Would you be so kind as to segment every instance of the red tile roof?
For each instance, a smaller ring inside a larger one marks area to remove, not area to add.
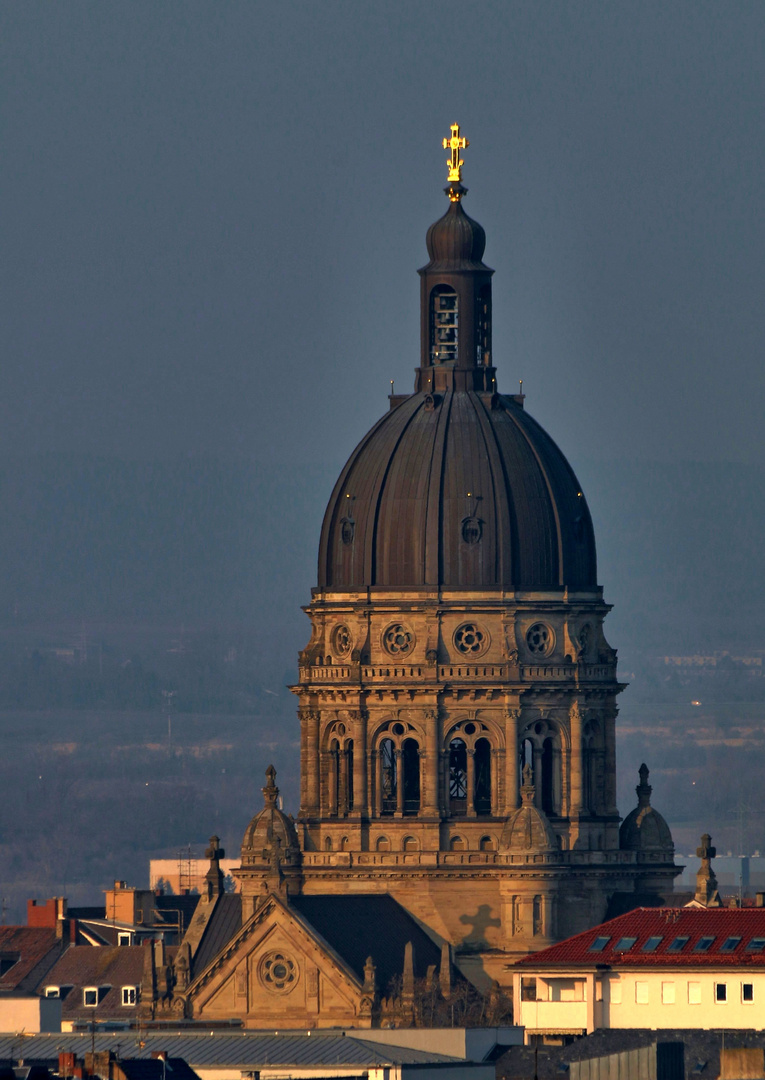
[[[719,909],[685,908],[639,908],[517,961],[517,966],[522,968],[611,966],[620,968],[735,967],[765,967],[765,908]],[[654,950],[646,951],[645,945],[651,937],[660,939]],[[707,948],[697,949],[702,938],[711,938]],[[598,938],[604,939],[600,948],[592,949]],[[632,945],[622,939],[636,938]],[[753,949],[753,939],[760,939]],[[683,944],[676,939],[688,938]],[[676,951],[670,951],[674,942]]]
[[[0,978],[0,992],[33,992],[37,982],[52,965],[63,950],[63,940],[56,938],[55,929],[31,927],[6,926],[0,928],[0,969],[7,967],[7,971]]]

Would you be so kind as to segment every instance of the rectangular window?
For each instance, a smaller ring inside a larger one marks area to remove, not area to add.
[[[765,937],[753,937],[747,947],[747,952],[757,953],[762,952],[765,947]]]
[[[648,982],[642,981],[635,981],[635,1000],[637,1004],[648,1004],[649,998],[649,986]]]
[[[675,1004],[675,982],[662,982],[662,1004]]]
[[[137,998],[137,988],[134,986],[122,986],[122,1006],[131,1006],[136,1004]]]
[[[715,1002],[723,1003],[727,1001],[727,984],[721,983],[715,983]]]
[[[735,950],[741,941],[741,936],[729,936],[720,947],[720,953],[729,953],[735,951]]]
[[[56,986],[46,986],[45,989],[44,996],[47,998],[60,998],[60,987]]]
[[[130,946],[132,943],[132,934],[129,932],[118,932],[118,946]]]
[[[663,936],[650,936],[643,946],[641,951],[647,953],[651,953],[655,951],[663,940]]]
[[[594,952],[602,952],[610,941],[610,936],[597,936],[590,947],[589,951]]]
[[[676,936],[668,947],[667,952],[672,953],[681,952],[689,940],[689,936]]]
[[[753,1003],[753,983],[742,983],[742,1002],[747,1003]]]
[[[87,987],[83,989],[83,1005],[87,1007],[96,1007],[98,1004],[98,988],[94,987]]]
[[[612,1004],[622,1004],[622,986],[620,981],[612,981],[610,984],[610,1000]]]
[[[636,942],[637,938],[633,936],[627,936],[620,938],[614,947],[614,950],[618,952],[624,952],[630,950]]]
[[[688,984],[688,1003],[692,1005],[701,1003],[701,982],[689,981]]]
[[[695,945],[693,949],[694,952],[708,952],[715,939],[715,936],[702,936]]]

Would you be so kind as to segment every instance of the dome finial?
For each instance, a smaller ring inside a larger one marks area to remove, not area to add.
[[[448,185],[445,190],[451,202],[458,202],[467,191],[461,183],[461,169],[465,162],[460,157],[460,150],[470,145],[466,137],[460,135],[460,129],[459,124],[451,124],[451,136],[442,140],[443,148],[451,151],[450,157],[447,161],[448,171]]]

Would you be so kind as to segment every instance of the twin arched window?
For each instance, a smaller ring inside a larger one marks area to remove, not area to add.
[[[491,814],[491,744],[487,738],[477,738],[473,749],[469,751],[466,742],[461,738],[453,738],[449,745],[449,808],[451,813],[458,816],[473,811],[477,814]],[[473,776],[471,785],[470,769],[472,765]],[[468,760],[472,754],[472,762],[470,766]],[[472,806],[469,805],[472,797]]]
[[[419,743],[414,739],[406,738],[399,749],[391,738],[382,739],[379,749],[381,794],[380,803],[381,813],[385,815],[392,814],[399,810],[406,814],[413,814],[420,811],[420,762]]]

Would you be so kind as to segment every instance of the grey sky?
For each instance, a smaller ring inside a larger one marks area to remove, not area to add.
[[[572,458],[738,460],[762,464],[765,225],[763,210],[765,103],[765,7],[760,3],[547,3],[165,2],[6,2],[0,8],[0,96],[2,111],[3,366],[0,399],[0,453],[47,451],[149,456],[244,454],[285,466],[320,457],[338,469],[354,443],[385,408],[389,381],[409,390],[418,347],[418,267],[425,261],[424,230],[446,209],[443,137],[456,119],[467,133],[465,209],[488,230],[487,262],[495,268],[495,353],[501,390],[513,391],[522,376],[530,408]]]

